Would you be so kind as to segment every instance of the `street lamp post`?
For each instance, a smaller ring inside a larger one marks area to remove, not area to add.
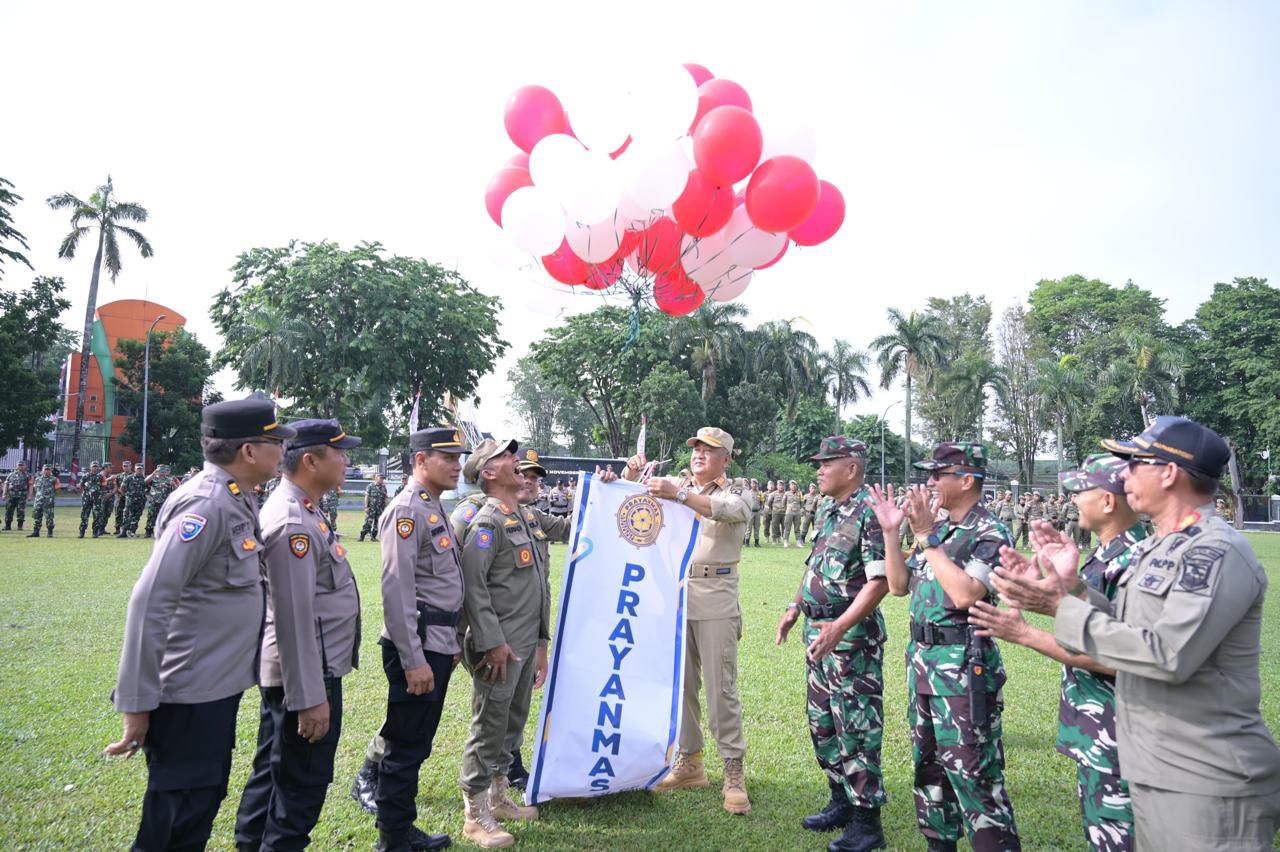
[[[142,418],[141,462],[143,476],[147,473],[146,461],[147,457],[148,415],[149,389],[149,357],[151,336],[158,322],[167,318],[166,315],[161,314],[154,319],[147,332],[144,350],[144,394]]]
[[[894,406],[900,404],[903,400],[897,400],[889,405],[883,412],[880,425],[881,437],[880,447],[881,453],[881,488],[883,492],[886,487],[886,471],[885,448],[885,419],[889,410]]]

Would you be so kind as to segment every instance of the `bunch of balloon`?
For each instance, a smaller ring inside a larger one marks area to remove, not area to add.
[[[484,197],[489,215],[519,249],[539,257],[549,277],[568,286],[628,294],[636,304],[647,298],[668,315],[688,315],[708,299],[725,302],[743,295],[756,272],[778,264],[792,244],[813,247],[831,238],[843,224],[846,206],[841,192],[813,170],[818,145],[811,128],[784,125],[762,131],[748,92],[736,82],[715,77],[700,64],[651,71],[623,85],[594,77],[573,86],[568,107],[550,89],[532,84],[518,89],[507,101],[504,118],[507,134],[519,150],[492,176]]]

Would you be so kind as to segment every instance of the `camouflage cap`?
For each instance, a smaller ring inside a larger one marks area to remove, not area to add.
[[[867,446],[861,441],[840,435],[822,438],[818,452],[811,456],[809,460],[816,461],[838,458],[856,457],[865,459],[867,455]]]
[[[985,472],[986,461],[984,444],[974,442],[943,442],[936,446],[931,458],[915,462],[914,467],[925,470],[936,470],[948,467],[958,467],[967,472],[982,476]]]
[[[533,471],[544,478],[547,474],[546,468],[541,465],[538,454],[535,450],[528,448],[524,448],[517,451],[517,471],[521,473],[528,471]]]
[[[479,477],[479,470],[490,460],[506,452],[515,453],[518,449],[518,442],[514,439],[500,439],[486,438],[472,450],[463,468],[464,479],[469,483],[475,484]]]
[[[1080,469],[1059,473],[1059,480],[1063,489],[1069,492],[1078,493],[1096,488],[1101,488],[1113,494],[1124,494],[1122,475],[1128,465],[1124,460],[1107,452],[1088,456]]]

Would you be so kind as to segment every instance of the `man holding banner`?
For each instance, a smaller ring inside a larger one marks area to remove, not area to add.
[[[732,454],[733,436],[717,427],[703,427],[686,443],[693,448],[690,469],[675,477],[650,479],[648,486],[651,497],[677,500],[702,517],[688,574],[687,644],[683,684],[683,708],[678,755],[670,773],[654,788],[659,791],[706,787],[709,783],[705,773],[698,687],[700,679],[705,688],[708,722],[724,762],[723,808],[739,816],[750,811],[743,764],[746,748],[740,699],[737,688],[737,648],[741,635],[741,613],[738,597],[738,568],[745,531],[751,520],[751,507],[744,496],[731,494],[725,474]],[[642,452],[629,459],[623,477],[634,482],[647,462]],[[601,477],[606,482],[614,475],[609,472]]]

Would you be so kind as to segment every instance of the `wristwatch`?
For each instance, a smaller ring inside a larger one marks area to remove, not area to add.
[[[677,501],[683,504],[687,501],[689,494],[688,488],[682,488],[677,491],[676,496]]]
[[[941,547],[942,541],[935,532],[930,532],[924,541],[924,549]]]

